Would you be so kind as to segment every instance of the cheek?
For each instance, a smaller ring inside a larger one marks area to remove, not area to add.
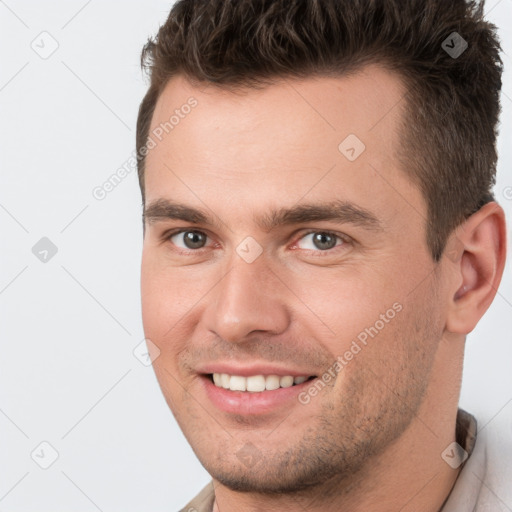
[[[202,279],[197,279],[196,273],[190,266],[181,269],[170,267],[161,256],[148,251],[143,254],[141,273],[141,290],[142,312],[144,328],[161,338],[182,318],[186,316],[205,293]]]
[[[180,374],[178,361],[180,354],[186,350],[200,320],[204,305],[208,298],[207,292],[214,284],[209,285],[205,275],[199,275],[193,267],[172,268],[162,260],[161,255],[153,254],[149,252],[143,255],[141,273],[141,300],[143,325],[145,336],[157,345],[160,351],[160,355],[153,363],[158,378],[164,382],[171,379],[166,370],[173,375]],[[173,387],[173,382],[169,382],[169,386]]]
[[[158,286],[159,280],[159,276],[151,259],[146,252],[143,255],[141,271],[141,295],[142,317],[144,329],[146,337],[152,338],[160,329],[159,327],[165,317],[164,311],[161,310],[161,305],[165,304],[164,298],[166,287]]]
[[[376,322],[378,332],[389,330],[389,325],[394,322],[401,304],[401,293],[386,279],[381,279],[373,273],[369,272],[365,275],[359,273],[343,271],[337,272],[332,269],[322,269],[323,272],[315,271],[297,278],[296,283],[297,295],[307,307],[302,307],[302,317],[299,322],[307,321],[312,334],[325,332],[327,337],[318,336],[318,340],[323,340],[331,354],[336,357],[344,352],[353,340],[359,337],[364,340],[367,329],[374,333]]]

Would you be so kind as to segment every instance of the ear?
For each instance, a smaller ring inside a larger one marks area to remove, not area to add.
[[[451,270],[449,281],[451,286],[446,327],[447,331],[460,334],[467,334],[472,331],[492,302],[495,296],[502,277],[505,264],[506,252],[506,228],[504,210],[495,202],[489,202],[458,227],[450,237],[443,257]]]

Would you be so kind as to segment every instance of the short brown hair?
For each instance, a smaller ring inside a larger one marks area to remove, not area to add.
[[[406,106],[401,129],[402,148],[397,155],[405,171],[420,189],[427,203],[426,237],[428,246],[435,261],[440,259],[449,235],[463,220],[493,199],[497,157],[495,145],[499,115],[502,65],[496,27],[483,19],[483,3],[460,0],[179,0],[174,4],[167,20],[154,39],[149,39],[142,52],[141,65],[150,74],[150,86],[139,107],[136,142],[139,182],[144,203],[144,155],[140,151],[147,143],[151,121],[158,97],[171,77],[181,73],[194,84],[212,84],[223,88],[266,87],[281,78],[306,78],[312,76],[340,76],[370,63],[378,63],[399,74],[407,89]],[[459,56],[448,50],[455,47],[462,52]]]

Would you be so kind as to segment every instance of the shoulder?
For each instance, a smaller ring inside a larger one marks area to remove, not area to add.
[[[211,482],[205,486],[198,495],[194,498],[183,508],[178,512],[212,512],[214,500],[214,489],[213,482]]]
[[[505,408],[495,418],[485,419],[477,413],[472,413],[476,420],[476,437],[474,446],[462,469],[442,512],[484,512],[492,510],[494,512],[504,512],[512,510],[512,405]]]

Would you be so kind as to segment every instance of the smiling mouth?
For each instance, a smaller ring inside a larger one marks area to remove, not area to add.
[[[222,373],[206,374],[210,381],[217,387],[233,391],[240,391],[253,393],[257,393],[265,391],[272,391],[282,388],[286,388],[301,384],[317,377],[315,376],[298,376],[256,375],[247,377]]]

